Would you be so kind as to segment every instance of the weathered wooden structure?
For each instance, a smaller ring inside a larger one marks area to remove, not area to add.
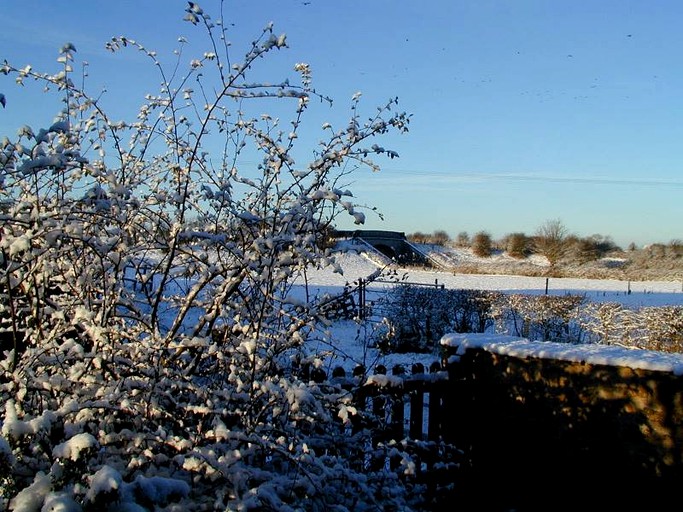
[[[382,367],[372,376],[348,377],[340,370],[328,381],[354,390],[356,406],[374,420],[359,427],[372,429],[375,444],[399,442],[410,451],[419,468],[415,476],[433,496],[431,510],[486,511],[659,510],[678,499],[683,476],[683,375],[683,360],[671,370],[634,367],[591,361],[594,346],[586,347],[586,359],[567,358],[543,347],[560,344],[523,341],[539,347],[529,355],[506,353],[501,344],[461,349],[450,347],[451,355],[441,364],[435,362],[427,372],[417,364],[410,373],[398,366],[388,376]],[[582,347],[564,344],[575,355]]]
[[[663,510],[665,505],[678,500],[683,479],[683,377],[676,368],[651,369],[595,362],[606,358],[593,358],[595,346],[585,347],[585,358],[580,357],[582,346],[569,346],[565,358],[562,351],[543,350],[545,342],[527,342],[533,349],[526,355],[505,350],[505,344],[469,348],[452,357],[449,366],[450,405],[460,419],[450,424],[447,440],[464,450],[466,462],[460,475],[463,502],[470,506],[459,510]],[[643,361],[653,354],[642,351]]]
[[[365,242],[392,260],[404,263],[413,263],[428,264],[428,258],[411,244],[406,238],[405,233],[401,232],[378,230],[354,230],[352,231],[335,231],[333,235],[337,238],[346,238],[359,239]]]

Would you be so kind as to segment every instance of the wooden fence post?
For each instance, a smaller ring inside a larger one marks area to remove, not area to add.
[[[433,382],[429,389],[428,426],[427,439],[430,441],[437,441],[440,439],[442,432],[442,424],[443,406],[442,402],[443,398],[442,387]],[[435,367],[433,369],[438,371]]]
[[[424,388],[421,387],[413,392],[410,399],[410,414],[409,437],[415,440],[423,440],[423,431],[422,427],[424,416]],[[424,374],[424,367],[421,363],[413,364],[412,371],[412,375],[419,375]]]
[[[391,397],[391,408],[390,429],[392,437],[397,441],[404,439],[404,424],[405,418],[404,401],[405,395],[402,393],[394,393]],[[405,372],[404,367],[397,365],[392,368],[392,375],[397,376],[404,376]]]

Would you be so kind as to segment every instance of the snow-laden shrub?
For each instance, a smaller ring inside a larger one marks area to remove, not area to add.
[[[627,307],[621,304],[608,302],[600,304],[591,304],[586,308],[583,327],[590,337],[590,340],[596,343],[613,344],[649,350],[678,353],[683,352],[683,306],[653,306],[634,308]]]
[[[615,344],[628,347],[667,352],[683,352],[683,306],[630,307],[615,303],[600,303],[588,301],[581,295],[550,296],[546,295],[500,294],[493,304],[491,311],[495,332],[519,336],[538,341]]]
[[[537,341],[569,342],[574,343],[582,342],[584,334],[582,327],[583,311],[582,306],[586,301],[585,296],[568,294],[562,296],[518,294],[500,294],[492,305],[491,314],[495,324],[496,332],[520,336]]]
[[[499,293],[475,290],[449,290],[434,286],[419,286],[401,283],[391,289],[383,299],[380,308],[389,329],[383,341],[385,350],[392,352],[422,352],[435,350],[439,339],[448,332],[483,332],[492,325],[491,306]]]
[[[509,293],[474,290],[450,290],[429,286],[415,286],[397,281],[397,285],[389,290],[375,308],[384,315],[383,323],[386,327],[378,344],[389,352],[431,351],[435,349],[436,343],[446,332],[492,332],[523,337],[531,340],[573,343],[593,343],[616,344],[636,348],[668,352],[683,352],[683,306],[666,306],[633,308],[614,303],[599,303],[587,301],[584,295],[567,294],[562,296]]]
[[[428,352],[435,348],[437,340],[447,331],[449,323],[449,306],[446,295],[446,290],[433,287],[423,287],[406,284],[398,284],[388,292],[382,303],[381,310],[387,324],[390,328],[380,346],[388,352]]]
[[[307,165],[296,162],[294,149],[311,99],[323,99],[312,86],[311,70],[304,62],[294,65],[299,78],[263,83],[250,82],[247,74],[270,53],[287,48],[286,38],[268,25],[240,59],[233,55],[225,23],[216,23],[191,1],[185,19],[204,30],[210,50],[190,62],[183,55],[189,44],[181,37],[176,62],[169,63],[139,42],[125,37],[113,38],[106,46],[113,52],[129,49],[142,53],[160,73],[161,91],[149,93],[133,121],[112,120],[106,112],[107,96],[92,98],[74,79],[75,47],[66,43],[59,54],[60,71],[50,74],[5,63],[0,70],[21,85],[36,85],[62,100],[64,109],[43,128],[22,127],[15,137],[0,141],[0,342],[1,459],[11,465],[0,470],[4,499],[11,510],[37,510],[47,507],[75,510],[139,510],[178,505],[178,509],[359,510],[403,507],[407,501],[405,482],[386,469],[371,471],[358,465],[368,436],[362,432],[348,438],[338,412],[349,403],[348,393],[300,381],[283,367],[324,317],[316,296],[292,297],[292,282],[311,266],[335,264],[323,243],[335,217],[348,213],[360,224],[365,217],[341,182],[354,166],[378,167],[369,159],[374,155],[397,155],[369,141],[390,131],[406,132],[410,116],[396,111],[394,99],[362,122],[359,94],[353,98],[349,122],[340,128],[325,124],[326,139],[318,142]],[[275,97],[292,120],[287,126],[263,112],[262,98],[270,105]],[[240,165],[242,153],[259,164]]]

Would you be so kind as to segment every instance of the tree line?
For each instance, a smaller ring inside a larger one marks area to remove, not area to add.
[[[611,254],[623,253],[625,251],[613,241],[610,236],[595,234],[585,237],[581,237],[571,233],[561,219],[551,219],[546,221],[531,235],[521,232],[508,233],[496,241],[486,229],[470,235],[467,231],[461,231],[453,239],[445,230],[436,230],[432,233],[415,232],[407,235],[408,240],[417,243],[445,246],[450,245],[462,248],[469,248],[477,257],[491,257],[495,251],[502,251],[514,258],[523,259],[535,254],[546,257],[551,266],[564,261],[583,263],[597,260]],[[644,249],[652,256],[683,255],[683,240],[673,240],[666,244],[654,244]],[[630,243],[626,251],[633,252],[637,250],[635,243]]]

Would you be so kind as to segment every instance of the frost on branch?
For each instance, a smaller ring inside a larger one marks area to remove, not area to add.
[[[286,51],[288,41],[269,26],[237,56],[223,20],[213,20],[197,3],[189,3],[185,18],[202,33],[208,50],[191,59],[178,50],[168,73],[166,59],[133,38],[115,37],[105,44],[110,51],[139,51],[159,73],[161,83],[135,97],[147,98],[132,120],[109,118],[107,94],[94,98],[78,87],[87,77],[73,78],[74,46],[62,46],[55,74],[5,63],[1,72],[21,84],[36,82],[55,99],[57,115],[38,126],[25,126],[0,141],[0,404],[0,460],[11,463],[11,471],[0,470],[1,500],[12,508],[105,508],[116,503],[153,509],[175,503],[181,509],[297,509],[305,502],[323,511],[333,505],[349,509],[377,504],[404,509],[406,490],[395,475],[365,470],[360,464],[368,432],[346,438],[344,424],[358,411],[339,402],[348,393],[301,379],[289,361],[320,356],[305,352],[304,342],[326,319],[321,299],[305,289],[301,297],[292,297],[293,283],[312,266],[336,265],[324,245],[338,215],[352,215],[359,224],[365,219],[345,182],[353,169],[378,167],[372,159],[395,155],[373,141],[390,130],[406,132],[410,116],[396,111],[394,98],[363,122],[359,95],[352,100],[349,123],[339,131],[326,124],[308,163],[295,161],[295,145],[308,144],[300,128],[314,98],[332,104],[314,89],[309,65],[293,64],[294,77],[278,77],[270,83],[253,82],[248,75],[273,51]],[[263,114],[274,99],[291,113],[291,122],[280,127],[279,117]]]

